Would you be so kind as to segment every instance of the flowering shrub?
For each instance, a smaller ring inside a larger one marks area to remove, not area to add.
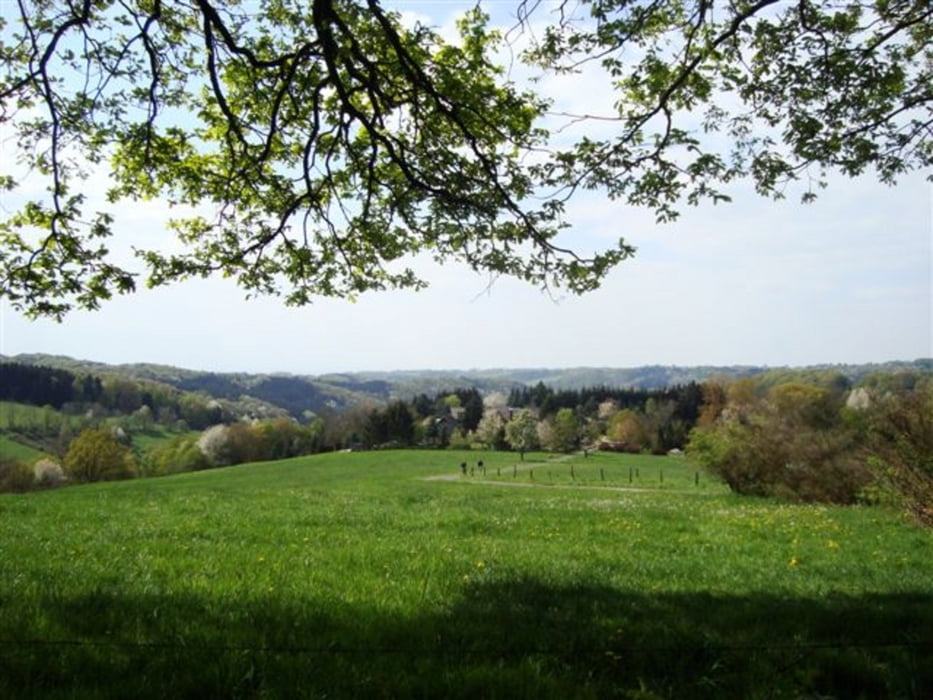
[[[33,474],[35,484],[41,487],[54,487],[60,485],[66,480],[64,472],[61,465],[49,459],[39,459],[33,467]]]
[[[128,478],[136,475],[136,464],[130,449],[119,443],[110,430],[103,429],[88,429],[79,434],[70,444],[64,459],[64,470],[68,477],[80,482],[88,482]]]
[[[864,489],[872,483],[873,475],[861,453],[856,432],[843,424],[832,395],[825,389],[794,383],[775,386],[766,396],[753,396],[742,385],[741,396],[731,396],[716,419],[694,430],[687,450],[707,469],[721,477],[736,493],[777,497],[785,500],[810,501],[846,504],[855,503]]]
[[[933,380],[928,379],[897,393],[889,391],[873,397],[852,420],[863,427],[865,443],[876,478],[875,488],[869,493],[873,497],[896,495],[897,500],[915,518],[928,525],[933,525]]]
[[[16,460],[4,457],[0,457],[0,492],[23,492],[32,489],[32,478],[28,466]]]

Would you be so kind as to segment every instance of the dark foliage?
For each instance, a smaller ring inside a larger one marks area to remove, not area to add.
[[[393,401],[384,409],[374,409],[369,414],[365,428],[365,438],[368,447],[376,447],[390,444],[394,446],[409,446],[413,444],[415,435],[414,420],[408,405],[402,401]]]
[[[67,370],[13,363],[0,363],[0,399],[38,406],[49,405],[59,410],[65,403],[74,401],[77,393],[75,388],[76,376]],[[96,384],[92,378],[89,384],[82,380],[80,387],[82,394],[86,385],[91,393],[100,386],[98,380]]]
[[[31,490],[35,488],[32,470],[26,465],[17,460],[5,457],[0,454],[0,493],[19,493]]]

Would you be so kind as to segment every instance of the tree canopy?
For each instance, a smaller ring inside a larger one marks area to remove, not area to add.
[[[884,182],[933,162],[932,6],[923,0],[816,1],[590,0],[546,6],[526,0],[516,4],[515,27],[500,34],[478,6],[462,15],[455,40],[386,8],[377,0],[233,0],[25,0],[5,4],[0,29],[0,117],[5,141],[0,186],[9,191],[0,228],[0,294],[26,313],[59,317],[74,308],[94,308],[115,293],[216,273],[234,277],[248,292],[281,294],[289,304],[306,304],[318,296],[351,296],[372,289],[423,287],[409,260],[417,253],[580,293],[596,288],[609,269],[635,252],[623,239],[606,251],[578,251],[566,241],[565,204],[580,190],[599,190],[615,200],[652,209],[661,220],[675,217],[683,203],[728,199],[725,184],[749,176],[763,195],[781,196],[788,181],[804,178],[807,199],[832,168],[853,176],[871,170]],[[506,42],[521,50],[520,60],[546,75],[596,67],[616,100],[612,115],[565,115],[565,119],[611,122],[614,136],[563,140],[548,97],[514,82],[496,57]],[[169,224],[176,236],[147,247],[114,215],[118,202],[152,199],[167,202],[177,214]],[[109,239],[137,244],[138,267],[109,251]],[[93,196],[102,172],[109,183]]]

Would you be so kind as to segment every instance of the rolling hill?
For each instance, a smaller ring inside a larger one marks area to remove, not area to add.
[[[78,374],[115,375],[130,379],[162,383],[180,390],[200,393],[214,398],[234,401],[249,398],[284,409],[294,416],[342,410],[360,404],[382,404],[394,398],[408,399],[422,393],[432,396],[452,389],[474,387],[483,393],[498,391],[508,393],[512,388],[542,383],[556,389],[574,389],[597,386],[620,388],[655,389],[718,377],[756,376],[766,372],[830,372],[844,375],[854,382],[869,373],[907,371],[933,372],[933,359],[854,365],[823,365],[801,368],[772,368],[761,366],[645,366],[633,368],[505,368],[462,370],[414,370],[334,373],[315,376],[287,374],[216,373],[148,363],[112,365],[58,355],[38,354],[21,354],[13,356],[0,356],[0,361],[61,368]]]

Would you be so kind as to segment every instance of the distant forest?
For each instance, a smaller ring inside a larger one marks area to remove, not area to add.
[[[47,405],[59,410],[67,403],[78,402],[97,403],[103,395],[103,386],[100,378],[89,375],[79,378],[67,370],[13,363],[1,363],[0,368],[0,400],[13,401],[38,406]]]
[[[0,400],[39,406],[49,406],[57,410],[72,414],[94,408],[106,413],[131,414],[145,407],[160,424],[173,425],[183,422],[187,428],[200,430],[232,418],[232,413],[210,397],[180,391],[164,385],[113,376],[100,377],[92,374],[78,374],[62,369],[15,363],[0,363]]]

